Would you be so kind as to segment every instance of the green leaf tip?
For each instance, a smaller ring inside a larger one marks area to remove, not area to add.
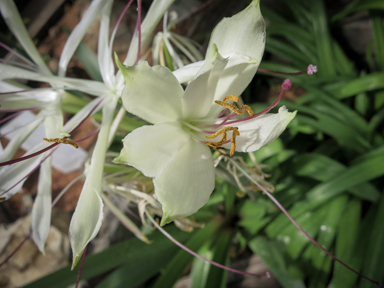
[[[72,267],[71,265],[71,270],[72,272],[77,265],[81,258],[81,255],[77,254],[73,256]]]
[[[115,61],[118,67],[125,79],[128,77],[127,68],[124,64],[120,61],[116,52],[114,52],[114,55]]]
[[[168,224],[174,220],[175,219],[173,219],[169,217],[168,217],[167,213],[164,213],[162,218],[161,221],[160,226],[164,226],[164,225]]]

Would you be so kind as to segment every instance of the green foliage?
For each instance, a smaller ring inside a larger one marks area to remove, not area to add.
[[[269,24],[267,28],[266,55],[271,54],[284,59],[284,64],[264,60],[259,67],[272,70],[294,72],[303,70],[311,63],[318,66],[319,74],[290,77],[294,87],[300,87],[306,91],[297,102],[280,101],[291,110],[298,110],[298,114],[282,137],[254,153],[259,164],[267,165],[266,171],[272,175],[269,180],[275,187],[274,195],[308,234],[352,268],[375,280],[384,280],[384,228],[382,221],[384,214],[383,178],[384,174],[384,25],[382,19],[383,1],[373,0],[354,1],[329,22],[324,1],[280,0],[285,15],[281,15],[262,5],[262,12]],[[242,198],[235,196],[239,190],[233,176],[219,169],[216,188],[207,205],[194,215],[197,221],[207,223],[205,228],[190,236],[172,229],[172,236],[182,234],[182,240],[189,239],[186,245],[206,258],[228,265],[230,250],[238,251],[245,247],[260,256],[283,287],[373,287],[372,283],[359,277],[338,263],[333,263],[332,259],[309,241],[261,192],[250,192],[248,196]],[[169,241],[156,238],[154,245],[136,244],[137,240],[130,240],[127,254],[104,252],[87,258],[83,274],[84,280],[116,268],[98,287],[131,287],[154,277],[148,287],[172,287],[191,265],[191,287],[225,287],[227,273],[182,251]],[[373,43],[367,47],[367,67],[371,67],[371,71],[359,70],[353,59],[348,58],[344,43],[334,38],[330,32],[346,15],[369,9],[372,22]],[[69,276],[69,269],[65,268],[26,287],[63,287],[74,282],[75,275]],[[143,124],[127,115],[121,124],[123,129],[129,131]],[[67,97],[64,102],[64,107],[73,112],[84,104]],[[97,256],[105,260],[96,265]],[[251,168],[251,159],[245,159]]]

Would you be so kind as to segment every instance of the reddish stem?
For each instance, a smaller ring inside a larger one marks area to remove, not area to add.
[[[340,260],[335,256],[323,247],[318,243],[307,233],[304,230],[290,215],[286,209],[278,202],[278,200],[255,180],[242,169],[235,161],[230,158],[228,158],[243,174],[245,176],[252,182],[260,188],[277,206],[288,218],[309,240],[327,254],[336,261],[359,276],[373,283],[378,287],[381,287],[381,283],[380,281],[376,281],[367,277],[360,273],[355,270]]]
[[[87,247],[84,248],[86,249],[84,249],[81,262],[78,274],[75,288],[78,288],[78,284],[79,284],[82,271],[84,263]]]

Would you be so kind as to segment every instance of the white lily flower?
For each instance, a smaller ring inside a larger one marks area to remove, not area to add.
[[[124,107],[130,112],[155,125],[141,127],[128,134],[123,141],[124,146],[119,157],[114,162],[133,166],[149,177],[154,177],[155,194],[162,205],[163,212],[162,225],[181,217],[189,216],[206,204],[214,188],[215,180],[214,164],[209,146],[231,148],[231,155],[236,151],[248,152],[254,151],[274,140],[282,133],[295,114],[289,112],[282,106],[277,114],[270,114],[229,121],[229,117],[222,117],[224,108],[244,113],[226,101],[232,100],[239,101],[235,95],[240,95],[254,75],[260,62],[264,50],[265,34],[265,24],[260,12],[259,1],[255,0],[244,10],[231,18],[222,20],[213,31],[206,60],[188,67],[180,72],[175,71],[175,75],[167,68],[160,66],[151,67],[145,62],[133,67],[125,67],[120,63],[120,68],[125,78],[126,84],[122,97]],[[179,82],[181,78],[192,80],[184,91]],[[247,105],[242,109],[253,113]],[[194,74],[193,79],[189,79]]]
[[[50,83],[52,88],[45,90],[46,96],[36,90],[26,90],[19,93],[13,93],[3,96],[1,110],[40,109],[39,121],[44,123],[48,139],[66,136],[85,118],[103,107],[103,119],[94,152],[91,159],[90,168],[87,173],[87,179],[84,186],[75,212],[71,222],[70,233],[75,265],[85,247],[97,234],[103,217],[102,212],[102,201],[100,197],[101,181],[92,181],[102,179],[104,159],[111,137],[115,133],[110,128],[115,121],[114,130],[125,113],[119,113],[117,119],[113,120],[116,104],[123,88],[124,80],[120,72],[115,74],[111,49],[113,38],[109,42],[109,33],[110,13],[113,1],[103,0],[94,0],[79,24],[71,34],[63,50],[59,63],[59,76],[53,76],[39,54],[28,34],[14,3],[10,0],[1,0],[0,5],[0,10],[10,28],[25,50],[35,63],[32,70],[5,64],[0,64],[0,81],[0,85],[7,85],[9,92],[21,91],[15,86],[9,87],[8,79],[24,79]],[[7,199],[19,191],[27,177],[45,161],[43,169],[45,174],[39,178],[38,194],[33,213],[33,237],[39,249],[43,249],[46,236],[47,227],[50,221],[50,200],[48,196],[51,192],[51,173],[50,154],[46,153],[15,164],[2,170],[0,181],[2,185],[0,192],[2,198]],[[101,19],[98,52],[98,56],[100,71],[104,82],[69,78],[65,76],[67,65],[89,26],[100,13]],[[61,100],[65,89],[78,90],[98,97],[85,106],[64,126],[61,108]],[[141,27],[141,47],[148,40],[157,24],[174,0],[154,1]],[[136,32],[125,63],[133,64],[137,56],[138,36]],[[31,149],[27,154],[34,153],[50,145],[42,141],[39,145]],[[12,145],[20,145],[26,137],[19,135]],[[33,131],[36,125],[30,125],[27,134]],[[14,152],[17,147],[10,147],[7,152]],[[4,157],[9,158],[9,154]]]

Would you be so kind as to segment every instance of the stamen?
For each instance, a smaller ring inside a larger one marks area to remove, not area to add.
[[[61,143],[68,144],[76,148],[78,148],[78,144],[75,142],[74,141],[62,138],[43,138],[44,141],[52,143],[53,142],[57,143]]]
[[[222,133],[229,131],[233,131],[239,129],[236,127],[231,127],[227,126],[229,127],[224,127],[216,132],[210,135],[208,135],[204,136],[208,139],[213,139],[215,138]]]
[[[205,144],[209,146],[214,148],[218,148],[224,144],[226,142],[227,138],[227,134],[225,131],[222,136],[221,140],[217,141],[218,142],[213,142],[205,141]]]
[[[215,103],[226,108],[227,108],[235,113],[239,115],[242,115],[243,113],[243,111],[242,111],[232,104],[231,104],[224,102],[216,100]]]
[[[237,129],[232,132],[231,145],[230,155],[231,157],[234,153],[236,148],[236,136],[239,136],[240,134],[237,128],[235,128]]]
[[[242,105],[241,110],[245,111],[243,110],[247,111],[250,116],[253,116],[254,114],[254,113],[250,106],[246,105]]]
[[[230,156],[233,156],[234,153],[236,148],[236,136],[240,136],[240,132],[238,131],[238,127],[223,127],[223,128],[214,133],[210,135],[208,135],[204,136],[208,139],[213,139],[219,135],[223,133],[221,140],[214,142],[205,141],[204,143],[209,146],[214,148],[218,148],[224,144],[226,142],[227,138],[227,131],[232,131],[231,144]]]
[[[239,99],[237,96],[233,95],[230,95],[226,96],[223,100],[223,102],[229,102],[227,101],[231,100],[235,102],[238,103]]]
[[[247,111],[250,116],[253,116],[254,113],[251,108],[247,105],[242,105],[241,109],[239,109],[235,106],[226,102],[231,101],[231,100],[237,103],[239,102],[239,97],[238,97],[234,95],[227,95],[223,100],[223,101],[216,100],[215,103],[221,106],[225,107],[230,110],[239,115],[243,115],[245,110],[246,111]]]
[[[297,75],[302,75],[306,74],[311,75],[317,72],[317,68],[318,67],[311,64],[306,68],[308,69],[303,71],[297,72],[292,72],[294,73],[276,71],[268,70],[269,69],[258,68],[258,72],[259,71],[267,73],[277,74],[282,75],[288,75],[292,76]]]

